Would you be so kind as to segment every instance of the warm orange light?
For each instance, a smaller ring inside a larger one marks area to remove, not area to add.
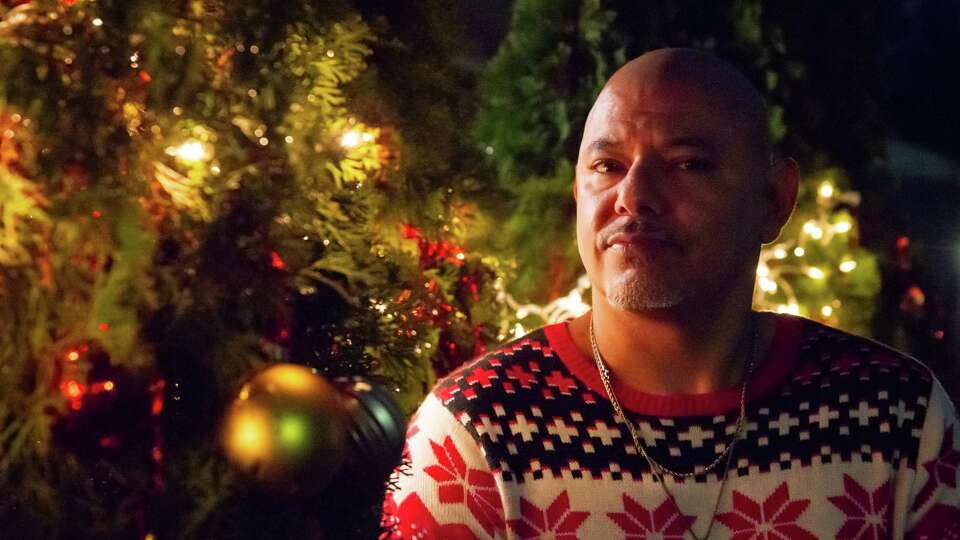
[[[313,388],[315,380],[309,369],[303,366],[295,365],[277,365],[268,369],[267,373],[270,377],[266,379],[268,384],[273,383],[289,391],[304,391]]]
[[[76,362],[79,358],[80,355],[78,351],[74,350],[70,350],[66,355],[66,359],[71,362]]]
[[[84,386],[77,381],[71,380],[63,384],[62,390],[65,396],[72,399],[76,399],[80,398],[84,394],[85,390]]]
[[[272,451],[272,442],[270,434],[271,426],[268,418],[263,412],[247,408],[236,413],[227,429],[226,445],[228,451],[233,458],[244,464],[249,464],[268,457]]]
[[[108,380],[103,383],[103,389],[108,392],[113,390],[115,388],[115,384],[111,381]]]

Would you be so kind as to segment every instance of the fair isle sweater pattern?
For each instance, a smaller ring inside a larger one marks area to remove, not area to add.
[[[730,443],[738,418],[739,388],[693,396],[654,396],[617,385],[616,391],[647,448],[657,461],[676,470],[701,472],[686,480],[665,479],[677,503],[667,498],[606,396],[594,363],[574,346],[565,323],[545,327],[466,364],[440,381],[409,424],[404,472],[394,478],[397,489],[388,495],[384,518],[395,526],[394,538],[689,539],[688,526],[704,535],[721,482],[722,466],[706,475],[701,473]],[[960,538],[960,493],[956,477],[960,458],[960,434],[950,402],[925,365],[880,345],[800,318],[779,316],[770,350],[751,381],[744,434],[737,440],[710,539],[913,538]]]

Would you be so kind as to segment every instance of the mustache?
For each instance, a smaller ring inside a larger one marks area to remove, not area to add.
[[[680,237],[658,220],[647,217],[620,217],[609,223],[600,230],[596,238],[601,248],[609,247],[611,238],[619,234],[635,234],[645,236],[666,243],[680,245],[681,241]]]

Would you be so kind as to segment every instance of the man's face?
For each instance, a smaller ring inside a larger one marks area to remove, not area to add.
[[[626,83],[613,79],[598,99],[587,122],[577,164],[575,194],[577,201],[577,233],[580,255],[596,290],[615,306],[632,311],[669,308],[725,296],[735,288],[751,287],[761,237],[769,230],[766,157],[762,153],[755,129],[750,129],[728,100],[716,98],[697,84],[646,82],[627,79]]]

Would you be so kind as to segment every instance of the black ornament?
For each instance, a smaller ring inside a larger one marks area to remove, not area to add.
[[[395,400],[384,387],[358,376],[337,378],[334,382],[340,391],[342,401],[347,411],[348,419],[348,437],[350,449],[346,466],[347,472],[382,483],[399,462],[405,439],[406,419]]]

